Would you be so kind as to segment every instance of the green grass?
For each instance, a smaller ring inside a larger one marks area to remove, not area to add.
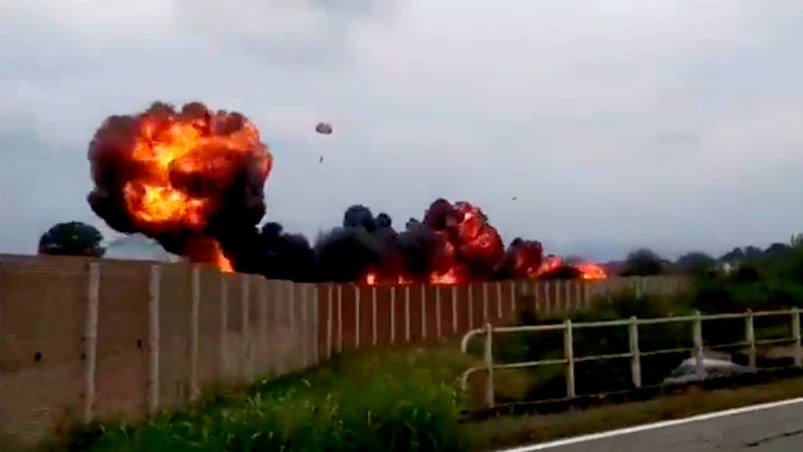
[[[365,352],[337,359],[330,368],[302,376],[291,376],[258,384],[244,393],[219,398],[182,413],[163,415],[139,425],[106,425],[85,431],[74,440],[69,449],[74,450],[129,452],[140,451],[231,451],[353,451],[357,450],[410,451],[459,451],[469,449],[458,430],[458,419],[463,400],[457,388],[457,376],[472,360],[453,351],[457,349],[452,343],[449,348],[429,350],[399,350],[382,353]]]

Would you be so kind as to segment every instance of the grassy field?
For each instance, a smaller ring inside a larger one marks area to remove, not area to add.
[[[460,410],[479,403],[482,392],[482,377],[474,379],[475,387],[465,396],[457,388],[460,373],[477,360],[459,353],[457,343],[446,343],[429,349],[410,348],[381,353],[368,351],[337,359],[327,369],[260,383],[247,391],[217,398],[186,412],[164,415],[140,425],[110,425],[98,426],[75,437],[67,450],[120,451],[325,451],[383,450],[388,451],[479,451],[501,446],[545,440],[752,403],[803,395],[803,378],[738,390],[724,390],[685,395],[630,404],[590,409],[580,412],[542,416],[501,417],[465,424],[460,423]],[[517,392],[524,393],[532,382],[530,373],[499,374],[497,386],[511,397]]]

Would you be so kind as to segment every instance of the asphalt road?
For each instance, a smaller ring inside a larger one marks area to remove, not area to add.
[[[539,451],[562,452],[700,452],[723,451],[780,452],[803,451],[803,398],[790,404],[757,410],[750,412],[743,412],[661,426],[633,431],[626,429],[617,433],[595,435],[548,444],[510,449],[509,452],[534,452]]]

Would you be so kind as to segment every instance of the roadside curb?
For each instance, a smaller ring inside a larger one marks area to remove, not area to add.
[[[485,420],[493,417],[509,415],[548,414],[554,414],[578,409],[582,410],[603,406],[645,401],[664,396],[680,395],[698,391],[706,391],[731,388],[748,387],[803,376],[803,369],[797,368],[780,368],[778,369],[768,369],[726,378],[719,378],[710,380],[679,385],[659,385],[595,395],[585,395],[572,398],[554,399],[508,403],[488,409],[466,410],[461,413],[461,422],[469,422]]]

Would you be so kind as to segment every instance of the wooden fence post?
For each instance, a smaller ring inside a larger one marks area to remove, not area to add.
[[[87,307],[84,334],[84,345],[85,369],[83,395],[83,423],[88,424],[94,419],[94,408],[96,389],[97,345],[97,334],[99,303],[100,273],[100,263],[96,262],[91,262],[88,267],[87,296]]]
[[[158,264],[151,267],[149,286],[148,321],[148,348],[149,360],[147,385],[148,387],[147,407],[149,416],[153,416],[157,414],[159,408],[160,376],[160,371],[159,367],[160,361],[160,317],[159,313],[160,307],[160,290],[161,268]]]
[[[638,320],[636,316],[632,316],[630,319],[629,330],[629,345],[631,356],[631,370],[632,382],[635,388],[641,388],[642,384],[642,380],[640,356],[639,341]]]
[[[573,342],[573,332],[571,320],[567,319],[564,324],[564,357],[566,361],[566,379],[567,397],[572,398],[576,397],[576,390]]]
[[[792,329],[794,341],[794,365],[799,368],[803,366],[803,351],[801,347],[801,326],[800,311],[798,307],[794,307],[792,310]]]
[[[748,365],[750,369],[755,370],[757,366],[756,359],[756,342],[754,326],[754,316],[752,310],[748,309],[746,313],[745,322],[745,333],[746,341],[748,344]]]
[[[493,356],[493,327],[490,323],[486,323],[485,328],[485,338],[483,359],[487,374],[485,395],[486,403],[489,408],[493,408],[495,404],[494,370],[493,367],[494,363]]]
[[[704,375],[704,344],[702,330],[702,318],[700,312],[696,310],[693,326],[693,338],[696,369],[699,375]]]

